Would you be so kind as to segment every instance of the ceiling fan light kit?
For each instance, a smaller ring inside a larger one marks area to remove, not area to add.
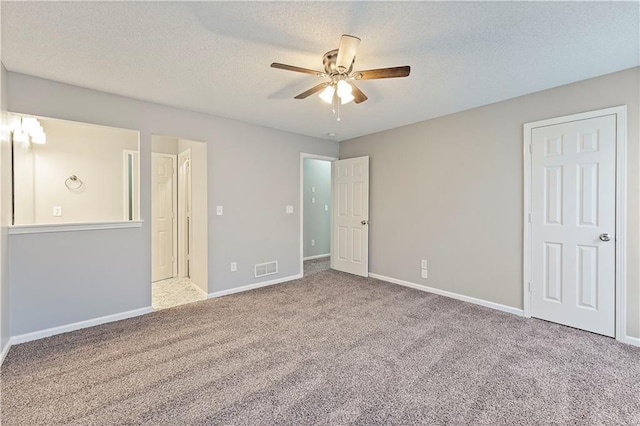
[[[294,99],[304,99],[316,93],[320,92],[319,96],[323,101],[332,105],[332,109],[338,122],[340,120],[340,106],[353,101],[358,104],[368,100],[367,96],[354,84],[354,80],[361,80],[406,77],[410,74],[410,66],[384,68],[353,72],[356,54],[361,40],[357,37],[349,35],[342,35],[339,48],[325,53],[323,57],[323,64],[324,72],[278,63],[272,63],[271,67],[284,70],[308,74],[323,78],[329,78],[330,81],[319,84],[308,90],[294,97]]]

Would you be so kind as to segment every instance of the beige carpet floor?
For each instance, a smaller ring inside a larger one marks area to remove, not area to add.
[[[325,258],[313,259],[304,261],[304,276],[306,276],[320,272],[330,269],[330,257],[323,257]]]
[[[2,425],[227,425],[388,424],[475,425],[640,425],[640,348],[619,344],[615,340],[538,320],[528,319],[382,282],[326,270],[296,281],[160,311],[143,316],[19,345],[12,348],[1,370],[1,403]]]

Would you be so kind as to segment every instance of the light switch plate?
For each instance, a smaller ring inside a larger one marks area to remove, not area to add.
[[[427,269],[422,269],[421,272],[421,278],[426,279],[428,278],[428,273]]]
[[[315,193],[315,187],[311,187],[311,192]]]
[[[315,204],[315,199],[313,196],[311,199],[311,202]]]
[[[315,246],[315,241],[313,238],[311,241],[311,246]]]
[[[233,272],[236,272],[237,270],[237,262],[231,262],[230,266],[230,270]]]
[[[328,211],[328,205],[325,205],[324,207],[325,211]]]
[[[217,206],[216,209],[216,215],[220,216],[223,215],[223,206]]]
[[[421,268],[423,269],[427,269],[427,260],[423,259],[422,261],[421,259]]]
[[[286,208],[286,213],[288,214],[292,214],[293,212],[293,206],[291,205],[287,205]]]

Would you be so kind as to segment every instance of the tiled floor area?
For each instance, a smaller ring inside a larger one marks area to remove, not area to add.
[[[157,310],[164,309],[176,306],[206,299],[206,296],[193,285],[189,278],[172,278],[165,280],[159,281],[152,283],[152,307]]]

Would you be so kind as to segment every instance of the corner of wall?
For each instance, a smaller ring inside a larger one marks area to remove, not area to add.
[[[7,101],[7,72],[0,59],[0,179],[0,276],[0,366],[10,347],[9,316],[9,290],[8,267],[8,228],[11,216],[11,163],[10,142],[7,112],[8,108]]]

